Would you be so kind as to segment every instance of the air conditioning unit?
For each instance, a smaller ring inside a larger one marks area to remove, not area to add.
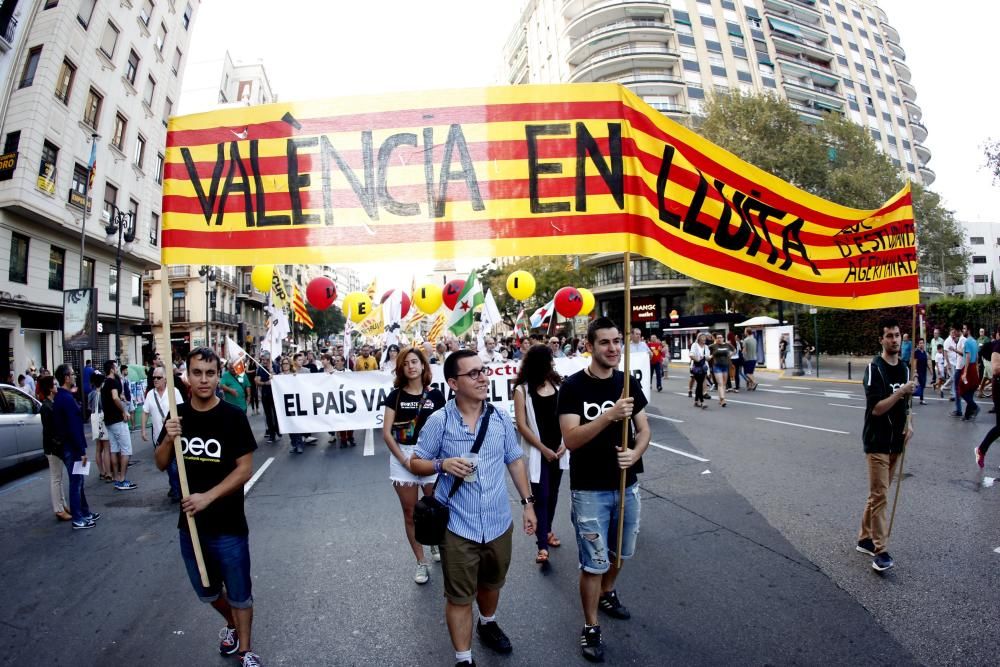
[[[101,218],[104,223],[110,223],[110,213],[107,209],[101,211]]]

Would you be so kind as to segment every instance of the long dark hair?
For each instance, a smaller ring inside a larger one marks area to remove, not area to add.
[[[404,349],[398,353],[395,363],[393,384],[395,388],[404,388],[408,382],[404,370],[407,356],[412,353],[419,359],[422,365],[421,383],[424,388],[429,387],[432,381],[432,374],[429,363],[425,354],[419,347],[411,346]]]
[[[519,371],[514,385],[526,385],[529,390],[534,391],[548,380],[555,388],[561,384],[561,378],[552,367],[553,358],[551,349],[544,345],[533,345],[522,358]]]

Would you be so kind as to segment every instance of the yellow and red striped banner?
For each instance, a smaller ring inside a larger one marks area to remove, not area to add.
[[[310,328],[314,328],[314,323],[307,311],[303,297],[299,288],[298,284],[294,284],[293,289],[293,301],[292,305],[293,315],[295,321]]]
[[[748,164],[658,113],[627,89],[614,84],[567,84],[474,89],[235,108],[171,119],[167,142],[163,208],[163,261],[168,264],[255,264],[273,254],[285,263],[389,262],[404,259],[503,256],[631,251],[652,258],[694,278],[744,292],[809,304],[858,309],[917,303],[918,291],[913,213],[909,185],[877,210],[856,210],[825,201]]]

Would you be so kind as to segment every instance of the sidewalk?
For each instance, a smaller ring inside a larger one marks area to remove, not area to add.
[[[784,380],[798,380],[802,379],[826,381],[853,382],[861,382],[867,365],[871,358],[866,356],[836,355],[832,356],[822,355],[814,355],[812,361],[812,373],[796,376],[791,368],[783,370],[762,368],[758,366],[755,373]],[[687,364],[676,362],[671,362],[669,373],[687,374]]]

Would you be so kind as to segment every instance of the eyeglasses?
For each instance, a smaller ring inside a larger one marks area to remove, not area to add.
[[[153,380],[160,380],[164,379],[164,376],[153,376]]]
[[[476,381],[481,377],[485,377],[485,370],[481,368],[477,369],[474,369],[466,373],[462,373],[456,374],[456,377],[460,377],[465,376],[469,377],[471,380]]]
[[[548,342],[551,345],[559,345],[559,341],[555,340],[553,340]]]

